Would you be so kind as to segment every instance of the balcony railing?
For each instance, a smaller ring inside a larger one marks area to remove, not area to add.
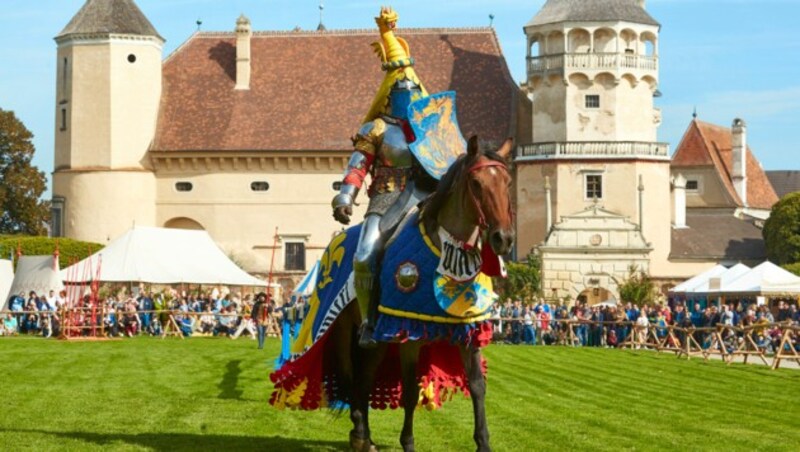
[[[517,150],[517,158],[541,159],[560,158],[650,158],[668,158],[669,147],[668,143],[638,142],[549,142],[545,143],[534,143],[519,146]]]
[[[654,56],[636,55],[620,53],[566,53],[561,54],[532,57],[528,58],[528,71],[529,75],[539,74],[554,71],[560,72],[565,69],[585,69],[598,70],[607,69],[611,70],[624,69],[658,71],[658,58]]]

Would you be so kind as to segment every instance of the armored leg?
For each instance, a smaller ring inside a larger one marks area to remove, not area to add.
[[[373,319],[369,316],[373,302],[373,291],[377,257],[384,244],[384,239],[380,231],[380,225],[381,215],[367,215],[363,224],[356,253],[354,257],[354,281],[357,299],[362,319],[362,325],[360,330],[359,345],[364,348],[373,348],[378,344],[372,337],[374,330]]]

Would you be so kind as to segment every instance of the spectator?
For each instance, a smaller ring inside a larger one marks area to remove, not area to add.
[[[252,316],[255,322],[258,340],[258,348],[259,350],[263,349],[266,335],[266,331],[269,321],[269,306],[267,302],[266,294],[261,293],[256,297],[256,301],[252,309]]]

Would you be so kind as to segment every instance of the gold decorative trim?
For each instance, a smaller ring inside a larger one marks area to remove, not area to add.
[[[482,315],[468,318],[459,318],[435,316],[410,312],[394,309],[383,306],[378,306],[379,312],[398,317],[438,323],[453,324],[465,324],[479,322],[489,319],[491,317],[491,313],[487,313]]]

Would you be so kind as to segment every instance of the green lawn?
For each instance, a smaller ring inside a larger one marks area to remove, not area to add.
[[[347,416],[336,416],[328,412],[277,412],[266,403],[271,389],[267,375],[280,343],[270,340],[266,351],[257,352],[254,341],[200,338],[183,341],[144,338],[103,343],[69,343],[38,338],[0,339],[0,450],[275,450],[346,450],[350,425]],[[593,349],[492,346],[485,352],[489,360],[488,415],[493,447],[498,451],[559,450],[796,450],[800,444],[800,370],[771,371],[762,366],[725,365],[719,362],[682,361],[669,354]],[[417,447],[420,451],[472,451],[471,403],[461,397],[435,412],[418,411],[416,426]],[[384,450],[397,450],[402,412],[372,412],[373,438]]]

